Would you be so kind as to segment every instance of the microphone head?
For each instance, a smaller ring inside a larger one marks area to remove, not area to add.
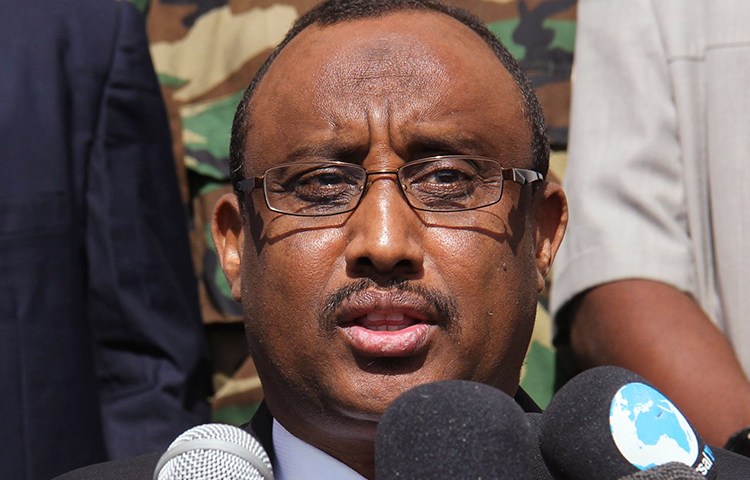
[[[206,424],[191,428],[175,439],[159,460],[154,473],[154,480],[188,480],[207,479],[240,480],[273,480],[273,475],[270,459],[258,441],[244,430],[230,425],[222,424]]]
[[[554,472],[569,480],[597,478],[603,480],[615,479],[670,462],[677,462],[690,466],[705,477],[712,478],[716,475],[714,467],[715,455],[672,402],[635,373],[616,367],[598,367],[579,374],[562,387],[553,398],[543,415],[540,437],[540,446],[544,459]]]
[[[431,478],[534,478],[533,452],[538,452],[536,438],[524,413],[511,397],[496,389],[476,382],[451,380],[422,385],[406,392],[396,399],[383,414],[378,426],[375,451],[375,471],[377,480]]]

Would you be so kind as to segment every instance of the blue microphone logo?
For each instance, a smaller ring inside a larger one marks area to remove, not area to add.
[[[642,470],[670,462],[678,462],[691,466],[695,464],[699,455],[699,444],[695,433],[687,420],[672,402],[657,390],[642,383],[634,382],[621,387],[613,399],[610,410],[610,427],[615,444],[624,457],[633,465]]]

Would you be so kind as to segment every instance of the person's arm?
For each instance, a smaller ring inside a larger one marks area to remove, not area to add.
[[[690,296],[664,283],[646,280],[623,280],[596,287],[581,295],[571,306],[571,345],[581,366],[616,365],[635,371],[651,382],[673,401],[709,444],[722,446],[733,432],[750,425],[750,385],[729,344],[725,338]]]

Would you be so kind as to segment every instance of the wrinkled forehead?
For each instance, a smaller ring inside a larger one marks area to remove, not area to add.
[[[341,22],[327,26],[311,26],[302,31],[279,55],[256,91],[251,106],[253,120],[250,134],[258,141],[258,135],[289,136],[291,131],[278,126],[283,122],[314,121],[342,124],[349,119],[385,110],[397,122],[408,116],[413,123],[430,116],[449,115],[453,111],[485,110],[497,108],[496,118],[525,125],[521,95],[512,77],[492,51],[474,31],[449,16],[436,12],[406,11],[380,17]],[[264,128],[254,136],[252,131],[261,119],[273,119],[278,128]]]
[[[315,100],[324,102],[332,90],[353,100],[358,98],[364,100],[368,97],[391,97],[390,101],[397,100],[399,94],[412,94],[450,82],[451,73],[450,60],[445,54],[450,52],[439,52],[419,39],[411,32],[375,32],[373,36],[357,38],[344,44],[333,45],[330,54],[323,58],[315,75]]]
[[[335,91],[339,94],[371,92],[381,85],[385,92],[392,91],[386,89],[406,90],[410,87],[423,87],[425,82],[439,78],[454,82],[472,75],[477,82],[482,77],[488,77],[497,86],[504,79],[509,81],[511,89],[515,89],[511,77],[483,40],[473,31],[453,18],[438,12],[404,11],[378,17],[342,22],[327,26],[314,25],[305,29],[286,47],[275,61],[261,85],[256,99],[263,98],[263,90],[288,91],[299,89],[324,95]],[[293,71],[298,75],[290,76]]]

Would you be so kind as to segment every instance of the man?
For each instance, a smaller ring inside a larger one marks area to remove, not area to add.
[[[481,23],[464,13],[432,2],[355,0],[327,2],[302,17],[252,82],[235,118],[232,143],[233,179],[239,193],[223,197],[216,206],[213,230],[217,250],[234,298],[242,302],[248,340],[264,389],[266,403],[251,425],[273,459],[276,478],[373,478],[373,438],[380,415],[399,394],[426,382],[458,378],[488,383],[513,396],[517,391],[521,366],[532,329],[537,297],[563,235],[567,217],[562,188],[542,181],[548,158],[540,109],[518,66]]]
[[[195,296],[195,277],[191,267],[184,210],[177,187],[166,116],[148,51],[142,17],[130,2],[91,0],[50,0],[21,3],[0,1],[0,177],[4,180],[0,189],[0,419],[0,477],[12,479],[45,479],[84,465],[165,448],[179,432],[208,419],[209,382],[206,347]]]
[[[214,416],[234,423],[243,422],[262,400],[262,388],[247,348],[240,305],[232,299],[209,234],[215,203],[225,193],[232,191],[229,167],[229,137],[235,110],[249,82],[295,20],[319,2],[311,0],[277,0],[259,3],[254,1],[155,0],[147,2],[147,28],[151,52],[169,114],[174,149],[183,190],[191,205],[191,243],[196,272],[199,278],[199,298],[208,341],[211,346],[212,376],[216,390],[211,400]],[[517,60],[530,80],[543,109],[551,147],[565,149],[569,108],[570,73],[574,37],[569,34],[575,26],[575,1],[477,0],[447,0],[448,4],[471,9],[496,34]],[[545,404],[552,395],[554,358],[550,339],[547,294],[540,296],[537,319],[521,383],[540,404]],[[552,167],[549,179],[556,171]]]

